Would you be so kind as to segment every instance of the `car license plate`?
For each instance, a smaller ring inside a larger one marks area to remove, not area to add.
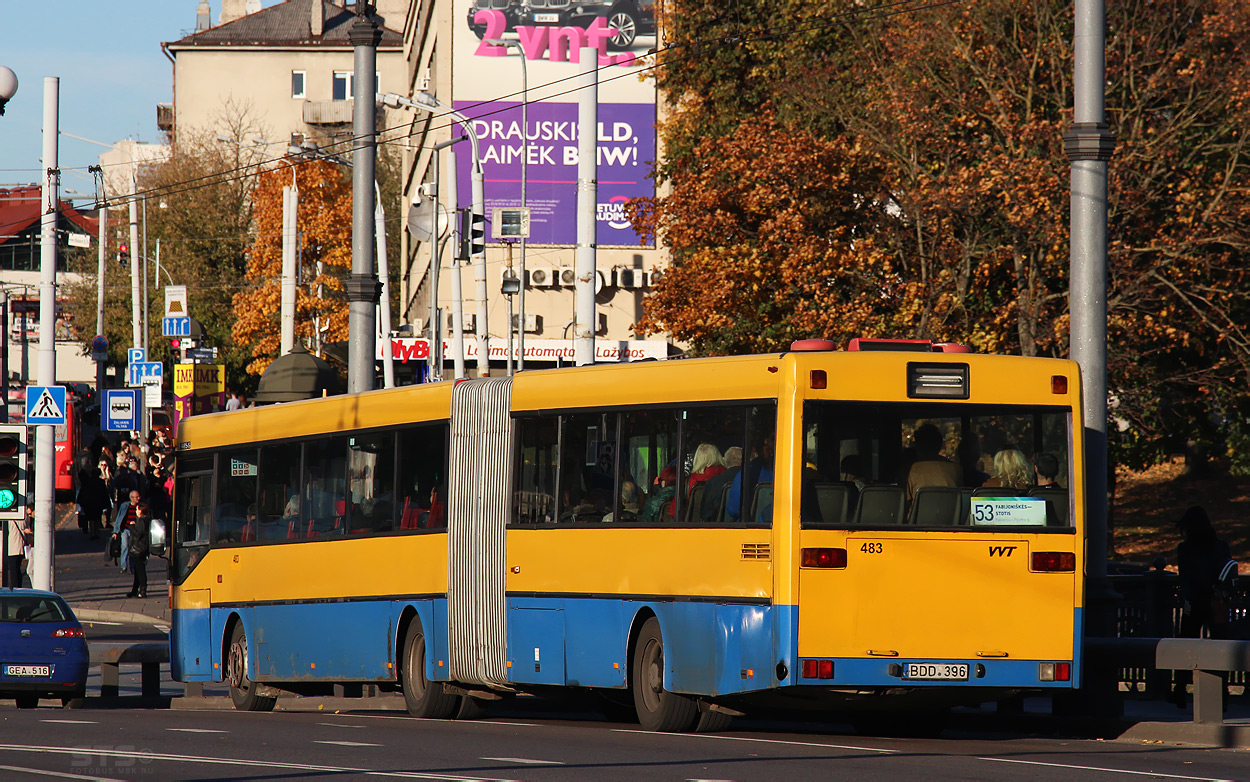
[[[906,663],[904,679],[915,680],[968,680],[969,666],[965,663],[960,664],[942,663]]]
[[[534,21],[540,23],[558,23],[560,20],[559,14],[555,13],[534,13]]]
[[[51,670],[50,666],[42,665],[5,665],[4,670],[5,676],[22,677],[51,677]]]

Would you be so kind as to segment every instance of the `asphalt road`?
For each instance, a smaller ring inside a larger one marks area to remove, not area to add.
[[[658,734],[641,732],[636,725],[605,722],[589,714],[526,711],[523,704],[476,721],[419,721],[400,714],[309,712],[245,713],[230,711],[17,710],[0,705],[0,778],[71,775],[89,779],[361,779],[378,777],[435,780],[831,780],[1060,780],[1070,782],[1149,779],[1172,780],[1250,780],[1250,754],[1232,750],[959,732],[942,739],[910,740],[860,737],[839,726],[785,726],[751,723],[717,734]]]

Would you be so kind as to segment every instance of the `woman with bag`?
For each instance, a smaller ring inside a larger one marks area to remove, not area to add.
[[[130,565],[133,573],[133,581],[132,588],[126,597],[146,597],[147,587],[146,563],[150,552],[149,545],[150,518],[148,504],[144,502],[139,502],[136,507],[135,517],[129,529],[130,533],[129,537],[128,552]]]
[[[1177,549],[1177,557],[1180,591],[1183,602],[1180,630],[1180,637],[1201,638],[1205,629],[1210,638],[1220,638],[1228,622],[1228,608],[1216,591],[1222,571],[1231,559],[1230,547],[1227,542],[1218,537],[1205,510],[1198,505],[1189,508],[1178,522],[1183,538]],[[1180,708],[1187,707],[1187,686],[1193,677],[1189,671],[1178,671],[1171,699]]]

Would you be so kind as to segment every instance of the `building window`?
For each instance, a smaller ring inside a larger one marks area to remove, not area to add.
[[[353,93],[353,71],[334,71],[333,75],[332,90],[332,99],[336,101],[346,100],[351,98]]]
[[[306,72],[301,70],[293,70],[291,73],[291,97],[297,99],[301,99],[305,98],[305,80]]]
[[[333,71],[332,94],[332,99],[336,101],[352,99],[354,88],[353,71]],[[376,92],[382,92],[380,77],[380,73],[375,73],[375,88]]]

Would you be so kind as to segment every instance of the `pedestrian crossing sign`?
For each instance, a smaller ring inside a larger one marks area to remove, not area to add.
[[[57,385],[51,386],[32,386],[27,386],[25,419],[27,424],[41,424],[62,425],[66,424],[67,395],[65,387]]]

